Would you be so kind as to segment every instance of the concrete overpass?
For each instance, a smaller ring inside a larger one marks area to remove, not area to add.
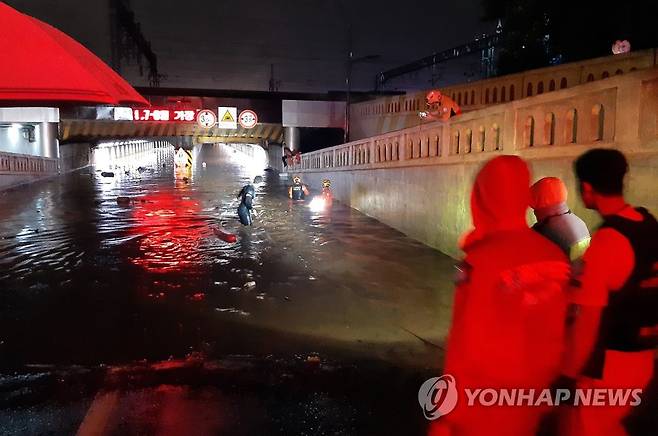
[[[109,154],[117,156],[141,152],[150,147],[170,145],[189,149],[199,144],[211,143],[254,144],[266,147],[270,144],[281,145],[285,140],[289,147],[296,148],[300,137],[297,126],[284,129],[282,101],[299,101],[320,102],[332,108],[336,105],[335,113],[344,114],[344,108],[339,108],[343,95],[272,92],[152,88],[141,88],[140,91],[151,104],[149,109],[124,107],[65,105],[61,107],[30,108],[26,107],[0,108],[0,187],[36,180],[90,164],[91,151],[98,143],[117,148]],[[230,128],[223,126],[203,127],[196,122],[196,114],[203,109],[210,109],[220,118],[219,107],[235,107],[235,117],[245,108],[254,111],[258,117],[258,123],[249,129],[236,122]],[[192,116],[177,120],[175,115],[181,112]],[[332,121],[339,126],[344,126],[343,117]],[[148,116],[142,116],[142,112],[148,112]],[[166,112],[167,118],[160,117]],[[138,116],[132,115],[136,109]],[[157,110],[158,116],[152,116]]]

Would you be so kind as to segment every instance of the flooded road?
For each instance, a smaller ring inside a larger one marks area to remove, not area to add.
[[[335,359],[372,358],[425,367],[440,366],[440,349],[428,343],[441,344],[449,322],[451,296],[450,271],[452,263],[448,258],[355,211],[338,204],[325,212],[313,213],[304,204],[291,204],[286,197],[285,179],[264,170],[264,163],[224,146],[207,146],[197,151],[194,168],[187,173],[174,172],[172,149],[159,149],[134,157],[104,162],[99,167],[0,193],[0,296],[1,366],[6,368],[29,364],[117,364],[144,359],[151,361],[184,357],[195,351],[214,358],[236,353],[257,356],[317,353]],[[242,227],[236,217],[236,192],[258,174],[265,178],[257,187],[256,207],[258,214],[252,227]],[[238,244],[229,244],[214,236],[210,226],[220,224],[238,236]],[[130,204],[116,204],[119,196],[131,197]],[[116,177],[102,177],[99,171],[112,169]]]
[[[313,212],[304,204],[292,204],[287,198],[287,180],[264,170],[265,162],[224,145],[197,148],[192,170],[175,170],[173,149],[164,148],[124,158],[99,159],[96,167],[0,193],[0,434],[379,434],[395,429],[391,434],[421,434],[426,425],[415,398],[423,380],[440,372],[443,340],[450,320],[452,260],[339,203],[322,212]],[[255,225],[243,228],[237,218],[237,191],[259,174],[265,179],[257,186]],[[217,224],[238,236],[238,243],[227,244],[211,231]],[[103,177],[100,171],[112,171],[115,177]]]
[[[103,159],[100,152],[97,167],[0,193],[0,434],[159,435],[270,435],[402,435],[427,434],[427,424],[418,405],[418,389],[425,379],[441,375],[443,341],[449,325],[452,299],[452,260],[339,203],[321,213],[287,200],[286,180],[266,171],[259,155],[248,156],[227,146],[206,146],[196,149],[194,167],[188,171],[174,170],[173,150],[165,148],[124,158]],[[237,191],[259,174],[265,181],[256,185],[256,217],[253,227],[242,227],[237,220]],[[224,243],[211,230],[218,225],[239,236],[236,244]],[[115,177],[103,177],[100,171],[113,171]]]

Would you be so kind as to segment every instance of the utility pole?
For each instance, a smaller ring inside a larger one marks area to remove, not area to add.
[[[280,81],[276,81],[275,79],[274,68],[274,64],[271,64],[270,75],[269,86],[269,90],[270,92],[274,92],[278,91],[280,85]]]
[[[346,95],[345,116],[344,143],[349,143],[349,128],[350,106],[351,82],[351,76],[353,59],[352,44],[352,28],[351,24],[348,24],[348,54],[346,68]]]
[[[344,139],[344,143],[349,142],[350,136],[350,114],[351,92],[351,79],[353,67],[355,65],[362,62],[366,62],[379,59],[381,55],[369,55],[355,58],[352,49],[352,30],[351,25],[348,25],[348,53],[346,65],[346,95],[345,118]]]
[[[380,58],[380,55],[370,55],[354,59],[353,48],[353,31],[350,17],[342,1],[339,0],[337,4],[341,15],[347,26],[347,47],[346,70],[346,77],[345,82],[346,88],[344,132],[344,143],[349,142],[350,136],[350,121],[351,85],[351,78],[353,66],[359,62],[368,61]]]

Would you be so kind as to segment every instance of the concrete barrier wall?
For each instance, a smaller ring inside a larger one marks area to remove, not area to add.
[[[305,181],[314,189],[319,190],[322,178],[330,178],[337,199],[403,232],[411,237],[453,256],[458,256],[457,241],[460,235],[470,227],[469,192],[477,171],[486,160],[501,154],[519,155],[530,163],[534,180],[548,175],[564,178],[571,193],[569,204],[592,228],[597,222],[597,216],[580,205],[572,172],[572,161],[585,151],[595,147],[616,147],[627,155],[631,164],[631,172],[628,182],[628,195],[631,202],[658,211],[658,198],[656,194],[658,162],[658,70],[652,69],[470,112],[447,122],[436,122],[302,155],[301,164],[291,170],[303,174]]]
[[[0,190],[23,184],[34,182],[97,164],[104,165],[116,159],[135,157],[139,158],[139,153],[150,152],[159,147],[172,147],[167,141],[130,140],[117,142],[113,145],[94,148],[88,143],[71,143],[59,145],[59,159],[11,153],[0,152]]]
[[[58,174],[58,160],[52,158],[12,153],[0,152],[0,190],[21,184],[32,182],[41,179],[54,176]]]
[[[304,181],[317,193],[321,188],[321,181],[325,178],[332,180],[332,187],[336,199],[398,230],[415,239],[454,257],[460,256],[457,246],[458,237],[471,226],[469,201],[472,184],[481,162],[446,165],[439,168],[431,166],[353,171],[335,171],[303,172]],[[628,199],[633,204],[646,206],[658,213],[658,202],[656,198],[656,170],[658,166],[658,153],[650,154],[625,152],[630,159],[631,171],[627,184]],[[582,217],[593,230],[600,220],[593,212],[585,210],[578,198],[572,167],[574,156],[561,158],[529,159],[534,181],[546,176],[557,176],[564,180],[570,192],[569,205],[575,213]],[[528,213],[528,223],[533,223],[535,219]]]

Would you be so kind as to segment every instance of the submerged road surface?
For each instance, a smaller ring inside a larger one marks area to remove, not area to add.
[[[90,431],[94,434],[271,434],[359,434],[394,428],[411,432],[424,428],[416,391],[426,376],[439,375],[443,340],[450,322],[452,260],[341,204],[319,213],[287,200],[285,182],[277,174],[263,171],[266,163],[225,146],[205,146],[197,150],[192,171],[174,171],[172,149],[160,149],[127,158],[99,162],[98,167],[0,193],[0,369],[5,375],[0,386],[4,410],[0,418],[6,431],[31,434],[52,429],[53,434]],[[265,178],[257,187],[255,224],[245,228],[238,223],[236,192],[258,174]],[[221,225],[238,236],[238,243],[229,244],[214,236],[212,225]],[[179,431],[198,417],[198,431]],[[100,170],[113,170],[115,177],[102,177]],[[129,201],[117,202],[117,197],[129,197]]]

